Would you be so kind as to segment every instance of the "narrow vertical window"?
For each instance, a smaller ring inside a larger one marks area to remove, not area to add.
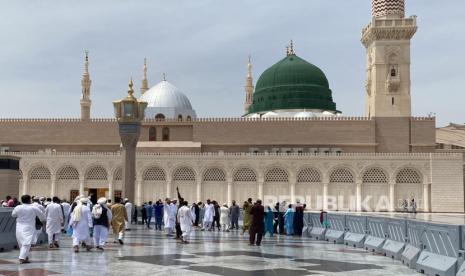
[[[392,97],[392,105],[396,104],[395,103],[394,97]]]
[[[156,128],[154,127],[150,127],[149,130],[149,141],[156,141]]]
[[[162,131],[162,140],[165,141],[169,141],[170,137],[169,138],[170,134],[169,132],[170,132],[168,127],[164,127]]]

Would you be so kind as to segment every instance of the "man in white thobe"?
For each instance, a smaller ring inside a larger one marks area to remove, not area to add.
[[[19,260],[20,264],[25,263],[29,263],[29,253],[33,238],[35,234],[35,230],[36,218],[42,221],[45,221],[45,215],[38,208],[31,205],[31,197],[28,195],[23,195],[21,198],[23,205],[16,206],[12,212],[12,217],[16,217],[16,236],[19,248],[20,248]]]
[[[66,200],[62,202],[61,205],[63,207],[64,219],[64,223],[63,228],[65,232],[67,231],[69,219],[69,214],[71,206]]]
[[[132,212],[133,204],[130,202],[129,202],[128,198],[125,198],[125,205],[124,205],[126,209],[128,219],[125,223],[125,226],[126,230],[130,230],[130,224],[132,217]],[[136,223],[137,225],[137,221],[136,219]]]
[[[44,215],[45,217],[45,208],[40,202],[39,198],[37,197],[36,196],[33,200],[33,201],[32,205],[40,210]],[[39,229],[35,229],[35,232],[33,238],[32,245],[36,245],[37,244],[38,238],[42,232],[43,228],[41,226]]]
[[[204,211],[203,226],[202,231],[206,230],[211,231],[211,228],[214,216],[214,206],[211,202],[210,199],[208,199],[206,204],[205,205]]]
[[[59,202],[58,197],[53,197],[52,203],[48,204],[45,209],[46,221],[46,232],[48,236],[49,245],[50,249],[55,247],[59,248],[59,240],[61,232],[61,229],[64,223],[64,215],[63,210]]]
[[[180,227],[182,232],[182,243],[189,243],[189,237],[192,230],[192,225],[194,220],[195,220],[190,209],[187,205],[188,205],[188,201],[183,201],[182,203],[181,201],[181,206],[178,211],[177,216],[178,222],[180,223]]]
[[[164,228],[166,229],[168,237],[173,235],[173,233],[175,225],[175,213],[173,213],[173,210],[171,200],[168,198],[166,198],[163,210],[164,210]]]
[[[73,229],[73,236],[72,234],[74,252],[79,253],[79,246],[80,242],[85,242],[87,251],[90,251],[92,248],[92,240],[90,237],[90,233],[89,229],[93,227],[92,216],[91,211],[87,205],[88,201],[88,197],[83,197],[74,209],[71,215],[69,224]]]

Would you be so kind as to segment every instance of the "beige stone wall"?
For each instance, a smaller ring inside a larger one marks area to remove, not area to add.
[[[254,120],[238,118],[228,119],[201,119],[193,121],[160,121],[148,120],[143,122],[141,132],[140,141],[149,141],[149,128],[155,127],[157,141],[162,141],[162,129],[168,126],[170,141],[192,141],[201,143],[203,152],[249,152],[255,150],[272,152],[274,148],[284,151],[295,151],[312,152],[314,148],[324,152],[327,147],[330,151],[357,152],[434,152],[435,136],[435,118],[414,118],[404,117],[390,118],[327,118]],[[47,149],[52,149],[63,152],[99,152],[118,151],[121,143],[118,133],[117,123],[113,120],[93,120],[84,122],[79,120],[42,120],[2,119],[0,123],[0,147],[9,147],[14,151],[27,151],[32,152]],[[182,152],[181,148],[171,151]],[[167,152],[165,147],[159,152]],[[158,151],[153,148],[149,151]]]
[[[321,155],[299,154],[209,154],[205,153],[179,154],[160,154],[138,153],[136,164],[136,203],[143,202],[168,196],[175,197],[175,189],[178,185],[185,198],[191,202],[213,198],[230,203],[233,199],[241,202],[248,197],[261,198],[268,204],[284,200],[294,203],[297,198],[308,203],[309,209],[316,210],[323,208],[351,211],[359,210],[376,211],[400,210],[400,203],[405,199],[416,198],[419,211],[448,212],[464,212],[463,154],[395,153],[380,154],[366,153]],[[21,183],[21,193],[40,192],[47,197],[53,194],[68,198],[70,189],[83,191],[87,188],[107,187],[110,195],[121,186],[117,180],[118,172],[121,167],[121,155],[114,153],[81,153],[33,154],[19,153],[23,178]],[[61,180],[63,167],[72,167],[78,172],[68,180]],[[96,171],[103,174],[95,176]]]

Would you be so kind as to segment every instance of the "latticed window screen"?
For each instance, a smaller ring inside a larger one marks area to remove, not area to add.
[[[280,168],[273,168],[267,172],[265,177],[265,181],[270,182],[288,182],[288,173],[284,170]]]
[[[118,168],[115,172],[114,176],[114,180],[117,181],[121,181],[122,179],[122,168]]]
[[[68,166],[61,168],[58,172],[57,179],[60,180],[78,180],[79,178],[79,173],[76,168],[69,166]]]
[[[207,169],[203,177],[203,181],[226,181],[226,177],[225,173],[222,169],[218,168],[209,168],[211,169]]]
[[[363,176],[363,183],[387,183],[388,181],[387,176],[384,172],[384,171],[378,168],[372,168],[365,172],[365,173]]]
[[[396,176],[396,183],[414,184],[418,184],[421,183],[421,177],[418,173],[418,172],[413,169],[409,168],[403,168]]]
[[[91,169],[87,171],[86,175],[86,179],[89,180],[107,180],[107,172],[104,167],[99,166],[95,166],[97,167],[92,167]]]
[[[173,176],[173,180],[178,181],[194,181],[195,179],[195,174],[193,170],[189,168],[185,167],[177,168]]]
[[[151,167],[145,171],[143,176],[143,180],[154,181],[163,181],[167,178],[163,169],[158,167]]]
[[[31,172],[30,175],[30,179],[33,180],[42,180],[51,179],[51,174],[49,169],[43,166],[39,166],[41,167],[34,168]]]
[[[257,181],[257,177],[255,172],[252,169],[248,168],[241,168],[235,172],[234,177],[233,176],[234,181],[243,182],[255,182]]]
[[[317,169],[311,168],[305,168],[299,172],[297,178],[297,182],[302,183],[308,182],[306,183],[315,182],[321,182],[321,176]]]
[[[330,182],[335,183],[352,183],[354,182],[354,178],[352,174],[349,170],[341,168],[333,171],[330,176]]]

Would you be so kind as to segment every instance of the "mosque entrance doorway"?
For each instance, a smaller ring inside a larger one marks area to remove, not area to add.
[[[90,196],[90,199],[93,204],[96,204],[98,199],[99,198],[103,197],[107,197],[108,193],[108,188],[90,188],[88,189],[87,190],[88,196]]]

